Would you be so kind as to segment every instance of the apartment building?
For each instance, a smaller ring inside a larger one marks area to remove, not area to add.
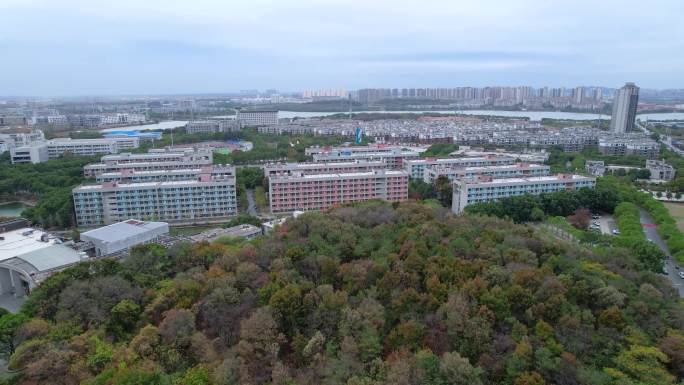
[[[389,169],[401,169],[406,160],[419,158],[420,154],[416,151],[399,149],[395,149],[391,151],[371,152],[328,152],[316,154],[313,155],[314,162],[338,162],[361,161],[380,161],[386,163]]]
[[[654,159],[658,156],[660,148],[659,143],[641,134],[633,134],[625,133],[619,135],[603,137],[599,139],[598,146],[599,151],[605,155],[628,156],[634,155],[639,156],[643,156],[649,159]]]
[[[135,172],[151,171],[188,170],[201,168],[213,164],[213,154],[210,148],[199,148],[197,149],[183,149],[173,150],[169,149],[161,150],[151,150],[147,153],[141,154],[122,153],[122,154],[103,156],[100,163],[91,164],[84,166],[84,175],[87,177],[95,177],[101,174],[122,172],[125,170],[131,170]]]
[[[349,173],[356,172],[364,172],[383,169],[387,169],[388,165],[381,161],[377,161],[356,160],[358,161],[344,162],[310,163],[291,163],[269,164],[263,167],[265,177],[285,175],[286,176],[304,174],[308,175],[321,174]]]
[[[510,178],[494,179],[490,176],[481,176],[475,179],[466,179],[454,182],[453,187],[452,212],[461,213],[469,204],[494,201],[509,197],[527,194],[537,195],[545,193],[574,190],[585,188],[595,188],[596,178],[570,174],[559,174],[554,176],[544,176],[520,178]]]
[[[652,160],[650,159],[646,161],[646,167],[650,172],[650,179],[656,181],[670,181],[674,179],[676,174],[676,170],[673,166],[668,164],[663,160]]]
[[[237,214],[237,202],[235,180],[235,176],[213,177],[209,174],[201,174],[197,179],[154,182],[129,183],[109,182],[93,185],[85,185],[74,188],[72,192],[77,223],[79,227],[89,227],[105,225],[133,218],[144,220],[164,221],[173,224],[195,224],[221,222]]]
[[[434,167],[479,167],[503,165],[511,165],[515,163],[515,158],[503,155],[488,155],[480,157],[443,158],[434,158],[434,157],[418,159],[408,159],[403,163],[403,167],[409,174],[412,179],[416,179],[425,180],[425,170]]]
[[[95,176],[98,183],[116,182],[121,183],[142,183],[147,182],[170,181],[198,179],[201,174],[208,174],[214,179],[220,179],[224,178],[235,177],[235,168],[228,165],[207,165],[200,168],[186,169],[155,170],[145,171],[137,171],[133,169],[124,169],[120,171],[104,173]]]
[[[321,210],[329,208],[335,205],[351,202],[379,199],[390,201],[402,201],[408,199],[408,175],[405,171],[389,170],[373,170],[375,171],[344,173],[318,174],[310,175],[303,174],[295,175],[276,175],[269,177],[269,191],[270,209],[272,214],[285,213],[296,211]]]
[[[238,123],[242,126],[251,126],[274,125],[278,123],[278,110],[261,110],[257,111],[243,110],[238,110],[236,115],[236,119]]]
[[[471,167],[434,166],[425,170],[424,182],[429,183],[433,183],[441,176],[447,177],[451,181],[463,179],[472,178],[479,176],[490,176],[494,178],[529,177],[536,176],[545,176],[550,174],[550,167],[546,165],[523,163],[518,163],[510,165]]]

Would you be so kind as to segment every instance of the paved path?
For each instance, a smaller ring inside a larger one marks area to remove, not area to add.
[[[259,213],[258,208],[255,201],[255,193],[254,189],[246,189],[246,195],[248,203],[248,213],[253,216],[255,217],[259,217]]]
[[[680,271],[684,271],[676,268],[676,263],[670,255],[669,250],[664,240],[660,236],[657,231],[657,226],[648,212],[644,209],[640,207],[640,220],[646,237],[663,250],[666,254],[668,256],[665,265],[667,272],[667,277],[671,282],[675,288],[679,291],[680,297],[684,297],[684,280],[677,275]]]

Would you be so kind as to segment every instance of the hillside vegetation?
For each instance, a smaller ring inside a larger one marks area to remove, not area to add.
[[[493,384],[532,385],[617,384],[678,384],[684,374],[684,314],[676,292],[663,277],[641,268],[640,260],[627,248],[605,247],[590,249],[552,239],[527,226],[500,219],[474,215],[456,217],[436,204],[368,202],[320,213],[308,213],[286,223],[271,234],[252,242],[181,244],[168,250],[156,245],[139,246],[125,262],[105,261],[83,264],[51,277],[31,295],[20,314],[0,316],[0,338],[13,370],[21,370],[12,383],[21,384],[300,384],[378,385],[383,384]]]

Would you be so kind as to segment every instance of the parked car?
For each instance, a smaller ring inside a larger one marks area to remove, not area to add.
[[[592,219],[600,219],[601,217],[600,215],[594,214],[592,215]]]
[[[662,273],[666,275],[668,274],[668,271],[666,266],[663,266],[662,269]]]
[[[678,274],[680,278],[684,279],[684,271],[680,271]]]
[[[621,234],[619,233],[621,232],[617,229],[613,229],[612,232],[612,234],[617,235]]]

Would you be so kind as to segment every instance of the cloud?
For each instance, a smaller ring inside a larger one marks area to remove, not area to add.
[[[83,0],[3,0],[0,4],[0,45],[5,59],[0,76],[3,94],[147,93],[174,92],[222,92],[245,88],[276,88],[293,91],[311,87],[424,86],[490,85],[497,81],[505,84],[562,85],[590,84],[616,86],[630,79],[646,87],[684,87],[684,24],[677,19],[684,13],[684,2],[677,0],[653,0],[647,3],[634,0],[513,0],[371,0],[195,0],[191,1],[129,0],[95,3]]]

